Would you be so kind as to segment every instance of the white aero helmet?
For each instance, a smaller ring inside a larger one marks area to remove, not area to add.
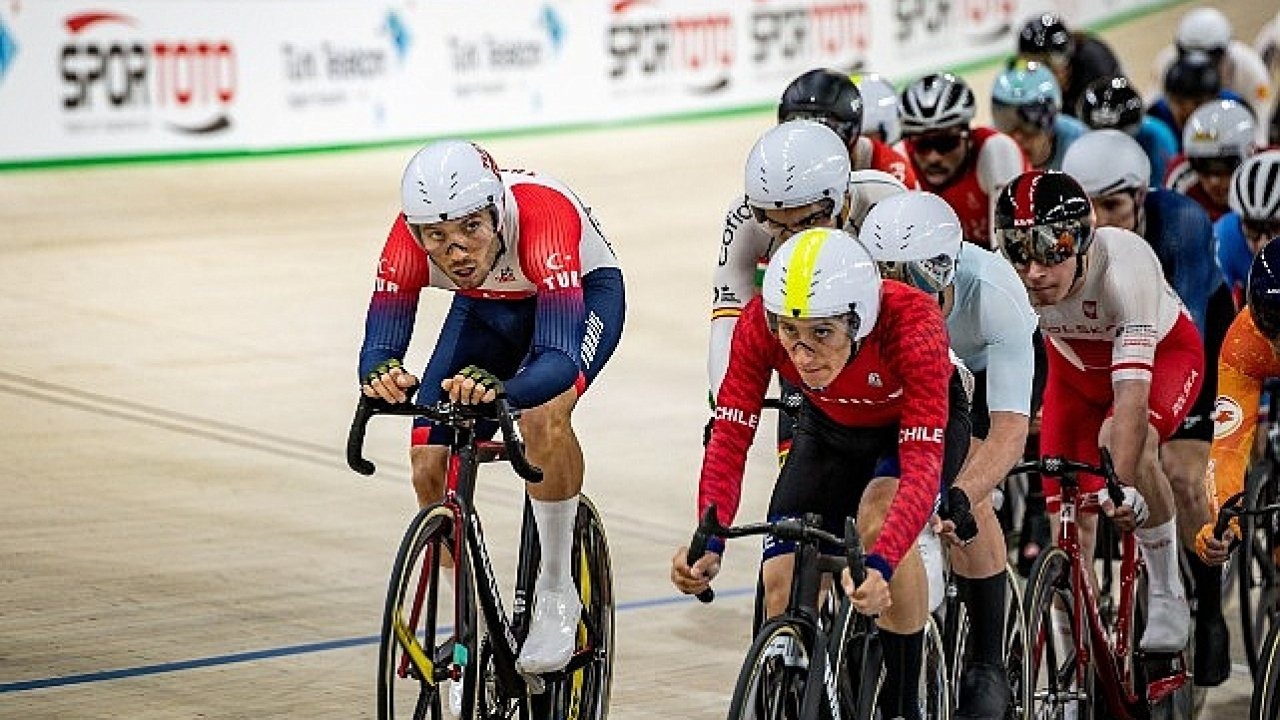
[[[765,272],[762,288],[762,301],[771,319],[780,316],[805,319],[825,318],[849,314],[849,332],[854,341],[862,340],[871,332],[877,320],[880,304],[881,280],[875,263],[865,248],[844,230],[825,228],[812,228],[796,235],[786,241],[773,256]]]
[[[1246,157],[1252,154],[1256,148],[1256,122],[1252,113],[1243,105],[1233,100],[1214,100],[1198,107],[1188,119],[1183,130],[1183,145],[1185,155],[1189,158],[1203,158]]]
[[[860,91],[863,101],[863,110],[862,129],[864,134],[868,132],[879,132],[886,144],[893,145],[901,139],[901,125],[898,93],[894,86],[884,77],[876,73],[851,75],[851,78]]]
[[[497,226],[501,231],[505,197],[505,189],[495,162],[487,152],[473,143],[455,140],[446,140],[429,144],[418,151],[409,162],[403,174],[401,193],[402,209],[407,222],[414,225],[454,220],[488,206],[494,206]]]
[[[1228,200],[1230,208],[1246,221],[1265,223],[1280,220],[1280,150],[1269,150],[1250,157],[1233,174]]]
[[[934,194],[922,191],[908,191],[885,198],[872,209],[863,225],[859,238],[878,264],[883,277],[902,281],[930,293],[940,292],[952,283],[963,242],[963,232],[957,214],[946,201]]]
[[[744,181],[747,204],[757,211],[797,207],[827,199],[833,201],[832,217],[838,219],[844,208],[846,195],[849,191],[851,165],[846,145],[837,133],[824,124],[808,120],[792,120],[777,125],[766,132],[753,147],[745,164]]]
[[[1127,190],[1147,189],[1152,179],[1150,160],[1138,142],[1126,132],[1115,129],[1103,129],[1087,132],[1069,146],[1063,160],[1062,171],[1076,179],[1090,197],[1100,197]]]
[[[903,135],[915,135],[955,127],[967,128],[976,114],[976,101],[973,92],[963,79],[950,73],[926,75],[910,84],[901,94],[899,107]]]
[[[857,230],[861,228],[867,215],[874,206],[888,196],[907,191],[905,184],[894,175],[880,170],[864,169],[851,172],[852,194],[852,204],[846,226]]]
[[[1216,8],[1206,7],[1199,7],[1185,14],[1180,22],[1175,35],[1175,43],[1179,51],[1183,53],[1194,51],[1211,52],[1226,50],[1230,43],[1233,32],[1230,22],[1224,14]]]

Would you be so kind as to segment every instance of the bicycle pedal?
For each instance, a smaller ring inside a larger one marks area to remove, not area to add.
[[[543,676],[537,675],[523,675],[530,694],[536,695],[540,695],[546,692],[546,680]]]

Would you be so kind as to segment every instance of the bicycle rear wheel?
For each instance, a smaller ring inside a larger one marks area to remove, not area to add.
[[[433,505],[419,512],[407,529],[396,556],[385,601],[379,656],[377,698],[378,720],[409,718],[416,720],[442,720],[444,705],[449,702],[444,681],[450,677],[450,665],[460,659],[465,668],[468,648],[455,643],[451,637],[440,640],[441,627],[454,620],[454,595],[439,593],[441,575],[453,573],[441,563],[446,548],[452,548],[454,522],[451,510],[441,505]],[[474,628],[475,614],[473,604],[468,617],[461,620]],[[466,562],[450,550],[455,562]]]
[[[1261,650],[1259,659],[1260,663],[1251,701],[1251,709],[1249,717],[1255,720],[1280,720],[1280,627],[1273,626]]]
[[[774,620],[765,623],[759,631],[746,656],[735,686],[728,716],[729,720],[799,720],[806,686],[810,655],[800,628],[783,620]]]
[[[1078,668],[1080,660],[1076,651],[1076,644],[1088,642],[1088,638],[1078,639],[1070,622],[1063,622],[1074,609],[1075,600],[1070,583],[1070,559],[1060,548],[1051,547],[1040,553],[1029,574],[1024,610],[1027,626],[1027,653],[1029,662],[1027,718],[1052,718],[1073,717],[1079,720],[1092,720],[1095,710],[1091,695],[1092,674],[1085,668]],[[1084,671],[1086,687],[1079,687],[1080,670]],[[1059,622],[1054,621],[1055,613],[1059,613]]]
[[[1006,565],[1006,603],[1003,640],[1006,672],[1012,698],[1005,712],[1005,720],[1021,720],[1028,705],[1028,655],[1026,651],[1026,623],[1024,618],[1023,595],[1014,567]],[[964,603],[957,603],[959,619],[955,650],[952,655],[954,666],[950,677],[953,706],[959,704],[959,690],[964,668],[965,651],[970,630],[969,615]]]
[[[551,720],[604,720],[608,715],[610,701],[614,652],[614,620],[615,610],[610,555],[606,535],[598,512],[587,496],[581,496],[574,530],[573,555],[573,575],[583,606],[574,655],[564,676],[547,683],[547,717]]]
[[[1258,677],[1259,657],[1265,639],[1280,617],[1280,573],[1277,569],[1277,552],[1280,548],[1277,544],[1276,533],[1280,528],[1274,515],[1262,517],[1246,516],[1240,519],[1243,538],[1236,554],[1239,603],[1244,650],[1253,676]],[[1272,466],[1268,464],[1263,468],[1250,473],[1244,507],[1251,509],[1274,502],[1277,494]]]

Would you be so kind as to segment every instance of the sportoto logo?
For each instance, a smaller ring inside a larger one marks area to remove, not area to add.
[[[867,0],[841,0],[835,1],[798,3],[792,2],[757,2],[751,13],[752,63],[758,67],[785,69],[790,74],[818,66],[839,68],[851,72],[861,69],[869,46],[870,20]]]
[[[145,128],[157,112],[171,130],[188,134],[206,134],[224,131],[231,127],[230,109],[237,93],[237,61],[233,45],[226,39],[189,37],[158,37],[141,29],[136,18],[113,12],[86,12],[67,17],[64,22],[69,38],[62,47],[60,59],[64,109],[74,129],[98,129],[109,125],[112,130]]]
[[[610,78],[618,85],[650,87],[673,79],[684,84],[689,91],[699,94],[708,94],[724,90],[731,83],[731,73],[736,55],[733,15],[726,12],[697,12],[686,10],[664,10],[657,0],[616,0],[611,7],[612,18],[607,33]],[[672,7],[680,7],[679,3],[669,2]]]

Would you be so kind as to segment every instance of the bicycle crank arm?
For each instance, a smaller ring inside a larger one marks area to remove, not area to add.
[[[435,673],[435,664],[426,654],[424,649],[414,634],[398,616],[394,622],[394,631],[399,645],[403,648],[414,667],[420,680],[430,685],[436,685]]]

